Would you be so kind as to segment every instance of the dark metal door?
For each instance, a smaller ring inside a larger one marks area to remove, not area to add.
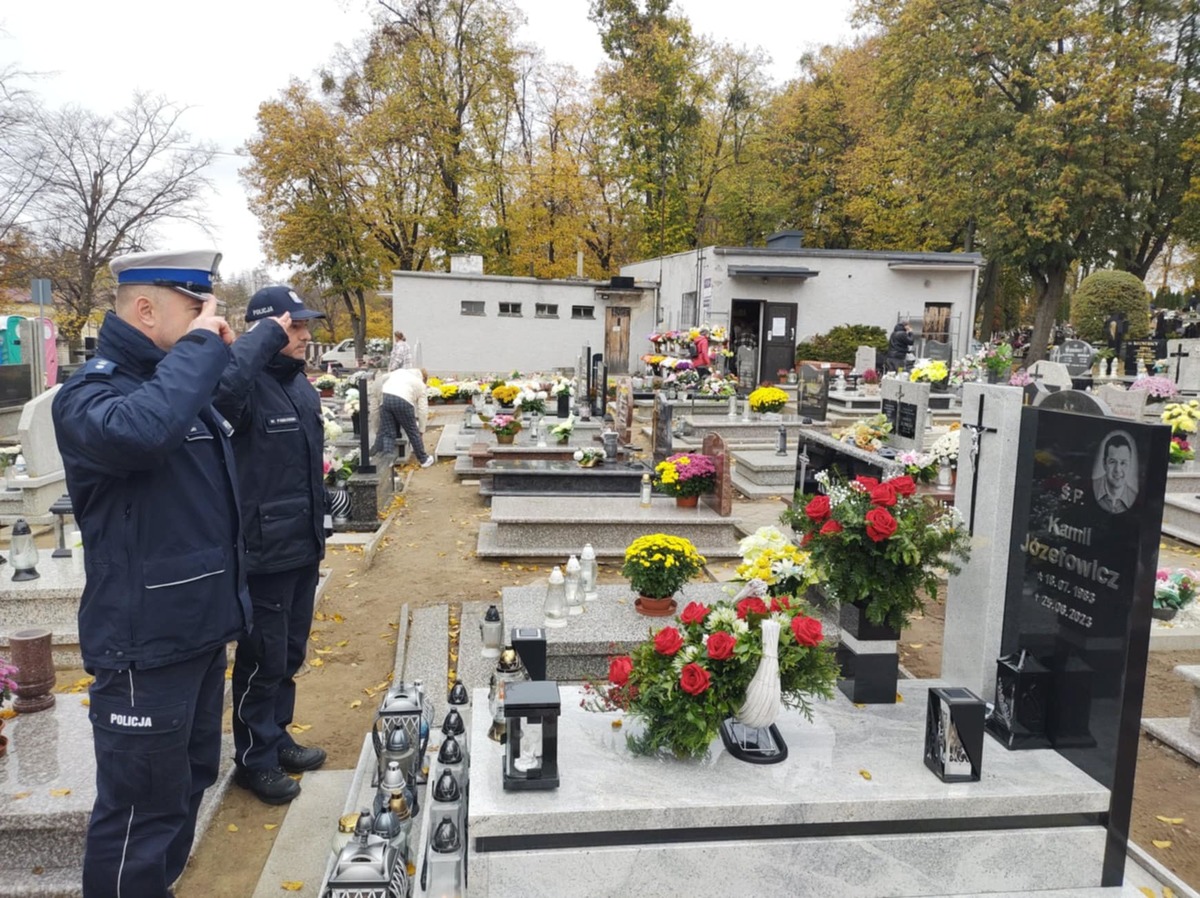
[[[763,336],[763,349],[760,370],[760,381],[776,381],[780,370],[791,370],[795,365],[795,336],[797,312],[795,304],[767,302],[764,307]]]

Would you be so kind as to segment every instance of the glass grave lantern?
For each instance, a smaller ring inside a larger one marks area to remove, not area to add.
[[[394,729],[399,726],[405,728],[410,745],[414,748],[411,767],[404,772],[412,775],[415,781],[423,782],[421,775],[424,746],[428,738],[428,723],[427,714],[432,715],[432,706],[425,702],[423,692],[419,683],[395,683],[383,697],[372,730],[373,741],[377,757],[382,754]]]
[[[994,709],[986,720],[986,729],[1008,749],[1030,749],[1051,747],[1047,732],[1047,718],[1052,685],[1052,672],[1027,651],[1023,650],[1019,653],[998,658]]]
[[[557,760],[558,720],[561,713],[561,701],[557,682],[551,681],[532,681],[511,684],[507,692],[504,709],[506,727],[505,752],[502,765],[502,785],[505,790],[511,791],[556,789],[559,785],[559,773]]]
[[[493,741],[500,742],[505,731],[505,716],[504,707],[507,689],[510,684],[527,679],[525,668],[513,647],[506,647],[502,652],[490,680],[488,701],[492,722],[488,735]]]
[[[36,568],[39,559],[38,551],[28,524],[23,518],[19,518],[12,527],[10,558],[14,571],[12,580],[18,582],[36,579],[41,577]]]
[[[566,565],[564,583],[565,589],[567,610],[569,615],[582,614],[584,599],[582,581],[582,567],[576,555],[571,555]]]
[[[503,639],[504,631],[503,622],[498,608],[494,604],[489,606],[480,622],[480,631],[482,642],[481,656],[485,658],[498,658],[503,647]]]
[[[373,820],[367,811],[361,815],[354,837],[342,848],[334,863],[323,898],[389,898],[407,894],[409,885],[407,865],[400,852],[387,840],[371,832]]]
[[[544,617],[543,626],[547,628],[561,628],[567,626],[567,599],[565,579],[560,566],[555,566],[549,576],[544,604]]]
[[[592,544],[588,543],[584,547],[580,557],[582,590],[585,602],[594,601],[598,596],[598,569],[596,555]]]

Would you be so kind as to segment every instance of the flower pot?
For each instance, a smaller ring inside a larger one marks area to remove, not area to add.
[[[866,616],[867,601],[855,603],[842,603],[839,610],[839,622],[842,632],[840,643],[836,650],[836,658],[840,668],[839,689],[853,702],[859,704],[894,704],[896,700],[896,686],[898,678],[898,664],[897,643],[901,633],[892,628],[870,622]]]
[[[569,445],[570,436],[569,434],[555,438],[558,445]]]
[[[1151,613],[1152,618],[1159,620],[1168,621],[1173,620],[1177,613],[1177,609],[1166,607],[1161,608],[1152,606]]]
[[[505,445],[513,445],[516,434],[505,434],[497,433],[495,435],[498,444]]]
[[[943,380],[931,382],[931,392],[940,393],[947,393],[949,390],[949,383],[948,379],[943,379]]]
[[[557,403],[556,416],[562,420],[570,416],[570,402],[571,398],[568,392],[562,392],[557,397]]]
[[[675,497],[676,506],[682,508],[694,508],[698,507],[699,497],[698,495],[693,495],[691,496],[679,496]]]
[[[334,394],[333,389],[321,389],[319,392],[319,396],[322,398],[332,398]]]
[[[657,617],[669,617],[674,615],[678,604],[673,597],[656,598],[640,595],[635,601],[635,609],[644,616]]]

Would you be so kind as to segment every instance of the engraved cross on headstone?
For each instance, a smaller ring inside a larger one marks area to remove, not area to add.
[[[970,518],[968,522],[968,531],[973,534],[974,527],[979,473],[980,469],[979,460],[981,453],[981,434],[986,433],[997,433],[996,428],[983,426],[984,395],[980,394],[979,399],[976,423],[963,423],[962,428],[971,431],[971,442],[969,453],[972,463],[971,506]]]
[[[1176,359],[1176,365],[1174,378],[1174,382],[1178,384],[1180,379],[1181,359],[1186,357],[1190,357],[1190,353],[1184,352],[1182,343],[1177,345],[1176,352],[1170,354],[1170,357]]]

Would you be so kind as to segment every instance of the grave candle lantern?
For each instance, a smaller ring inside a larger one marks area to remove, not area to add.
[[[504,710],[507,688],[512,683],[526,679],[526,672],[519,657],[513,648],[507,646],[502,652],[496,668],[491,677],[489,687],[489,710],[492,715],[493,722],[488,737],[497,742],[501,741],[505,731],[505,714]]]
[[[567,600],[565,582],[561,568],[555,565],[549,577],[544,605],[544,626],[548,628],[560,628],[566,626]]]
[[[41,576],[36,569],[39,557],[37,548],[29,526],[22,517],[13,525],[11,543],[10,559],[14,567],[13,581],[26,581],[36,579]]]
[[[582,614],[583,608],[582,572],[580,563],[576,556],[571,555],[566,567],[565,582],[565,587],[567,610],[570,615]]]
[[[994,710],[985,723],[988,730],[1008,749],[1025,749],[1050,747],[1046,731],[1048,707],[1051,685],[1051,672],[1026,651],[1021,651],[1019,655],[1009,655],[998,659]]]
[[[979,781],[981,773],[985,707],[981,699],[965,688],[930,688],[928,695],[925,748],[925,765],[945,783]]]
[[[584,548],[580,558],[581,572],[581,580],[584,602],[594,601],[598,595],[597,583],[598,571],[596,556],[593,546],[589,542]]]
[[[561,713],[561,701],[557,682],[551,681],[513,683],[509,688],[505,703],[506,730],[505,755],[502,767],[502,785],[505,790],[549,790],[559,787],[559,772],[557,763],[558,719]]]
[[[498,608],[493,603],[487,610],[480,622],[480,631],[483,645],[480,656],[487,658],[494,658],[499,657],[503,644],[503,624]]]

